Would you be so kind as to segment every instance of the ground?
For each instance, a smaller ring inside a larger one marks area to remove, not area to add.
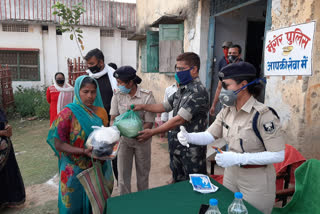
[[[52,214],[57,213],[58,183],[58,170],[57,159],[54,155],[54,153],[46,142],[46,139],[49,128],[49,121],[47,120],[24,121],[20,120],[10,120],[10,123],[13,127],[13,135],[12,140],[16,156],[25,185],[26,189],[26,202],[18,208],[8,208],[0,210],[0,214],[44,214]],[[171,172],[169,168],[169,156],[168,152],[167,139],[154,136],[152,143],[152,159],[149,183],[150,188],[166,185],[171,178]],[[135,170],[133,170],[132,181],[132,191],[136,191],[136,187]],[[116,181],[112,195],[116,197],[119,193]],[[215,174],[223,174],[223,170],[219,167],[215,166]],[[281,203],[277,203],[276,206],[279,207]],[[209,165],[208,163],[208,172],[210,172]]]
[[[29,121],[13,120],[9,122],[13,127],[13,135],[12,140],[16,156],[26,188],[26,195],[27,195],[25,204],[17,208],[8,208],[0,211],[3,214],[11,214],[15,213],[30,214],[47,213],[45,214],[57,213],[58,184],[57,169],[58,171],[57,159],[51,149],[46,142],[46,139],[49,128],[49,120],[41,120]],[[152,160],[150,176],[150,188],[165,185],[167,184],[171,177],[171,172],[169,168],[169,156],[167,150],[167,139],[154,136],[152,144]],[[135,173],[132,174],[132,191],[136,191],[136,184]],[[117,196],[119,194],[116,182],[112,196]]]

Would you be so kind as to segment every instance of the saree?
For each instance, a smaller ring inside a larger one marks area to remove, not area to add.
[[[15,155],[12,143],[10,138],[4,136],[0,136],[0,207],[14,206],[22,204],[25,202],[25,189],[23,181]],[[0,130],[4,130],[7,120],[4,113],[0,108]]]
[[[106,125],[108,122],[108,116],[103,106],[97,83],[97,95],[93,105],[98,109],[95,112],[82,103],[79,92],[82,81],[89,76],[81,76],[76,80],[75,87],[75,94],[73,103],[67,105],[59,114],[57,118],[53,123],[49,131],[47,141],[58,157],[59,170],[60,176],[58,202],[59,213],[63,214],[68,213],[77,213],[88,214],[92,212],[90,202],[83,187],[77,177],[78,174],[92,167],[92,158],[82,155],[73,155],[57,151],[54,144],[54,139],[57,138],[63,143],[67,143],[75,147],[84,148],[88,137],[93,130],[90,126],[97,126]],[[102,174],[107,183],[110,190],[112,190],[113,184],[113,177],[111,163],[110,161],[100,161],[102,170]]]

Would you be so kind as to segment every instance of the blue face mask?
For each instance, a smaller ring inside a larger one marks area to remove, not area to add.
[[[129,89],[122,85],[119,85],[118,87],[121,92],[127,94],[129,94],[131,90],[131,88],[129,88]]]
[[[180,85],[185,85],[191,82],[193,79],[190,73],[190,72],[193,68],[192,66],[190,69],[182,71],[176,72],[175,77],[175,78],[179,84]]]

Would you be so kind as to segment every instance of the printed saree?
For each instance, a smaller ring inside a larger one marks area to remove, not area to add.
[[[99,92],[99,88],[97,88],[97,96],[94,105],[96,108],[95,112],[84,105],[81,100],[79,92],[82,81],[89,76],[81,76],[76,80],[75,87],[75,95],[73,103],[67,105],[59,114],[57,118],[53,123],[49,131],[47,142],[55,152],[59,159],[59,169],[60,177],[58,203],[59,211],[60,214],[71,213],[76,213],[87,214],[92,213],[90,202],[83,187],[76,176],[83,171],[92,167],[92,158],[82,155],[73,155],[57,151],[54,145],[54,139],[57,138],[62,142],[67,143],[75,147],[85,148],[85,144],[88,137],[93,130],[90,126],[97,126],[106,125],[108,122],[108,117],[102,103],[101,97]],[[105,180],[106,180],[111,193],[113,185],[113,176],[112,172],[111,161],[106,161],[104,162],[100,162],[102,166],[102,173]]]

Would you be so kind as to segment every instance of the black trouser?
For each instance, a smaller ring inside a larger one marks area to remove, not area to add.
[[[112,166],[115,178],[116,178],[116,179],[118,183],[118,176],[117,161],[117,155],[112,161]]]

